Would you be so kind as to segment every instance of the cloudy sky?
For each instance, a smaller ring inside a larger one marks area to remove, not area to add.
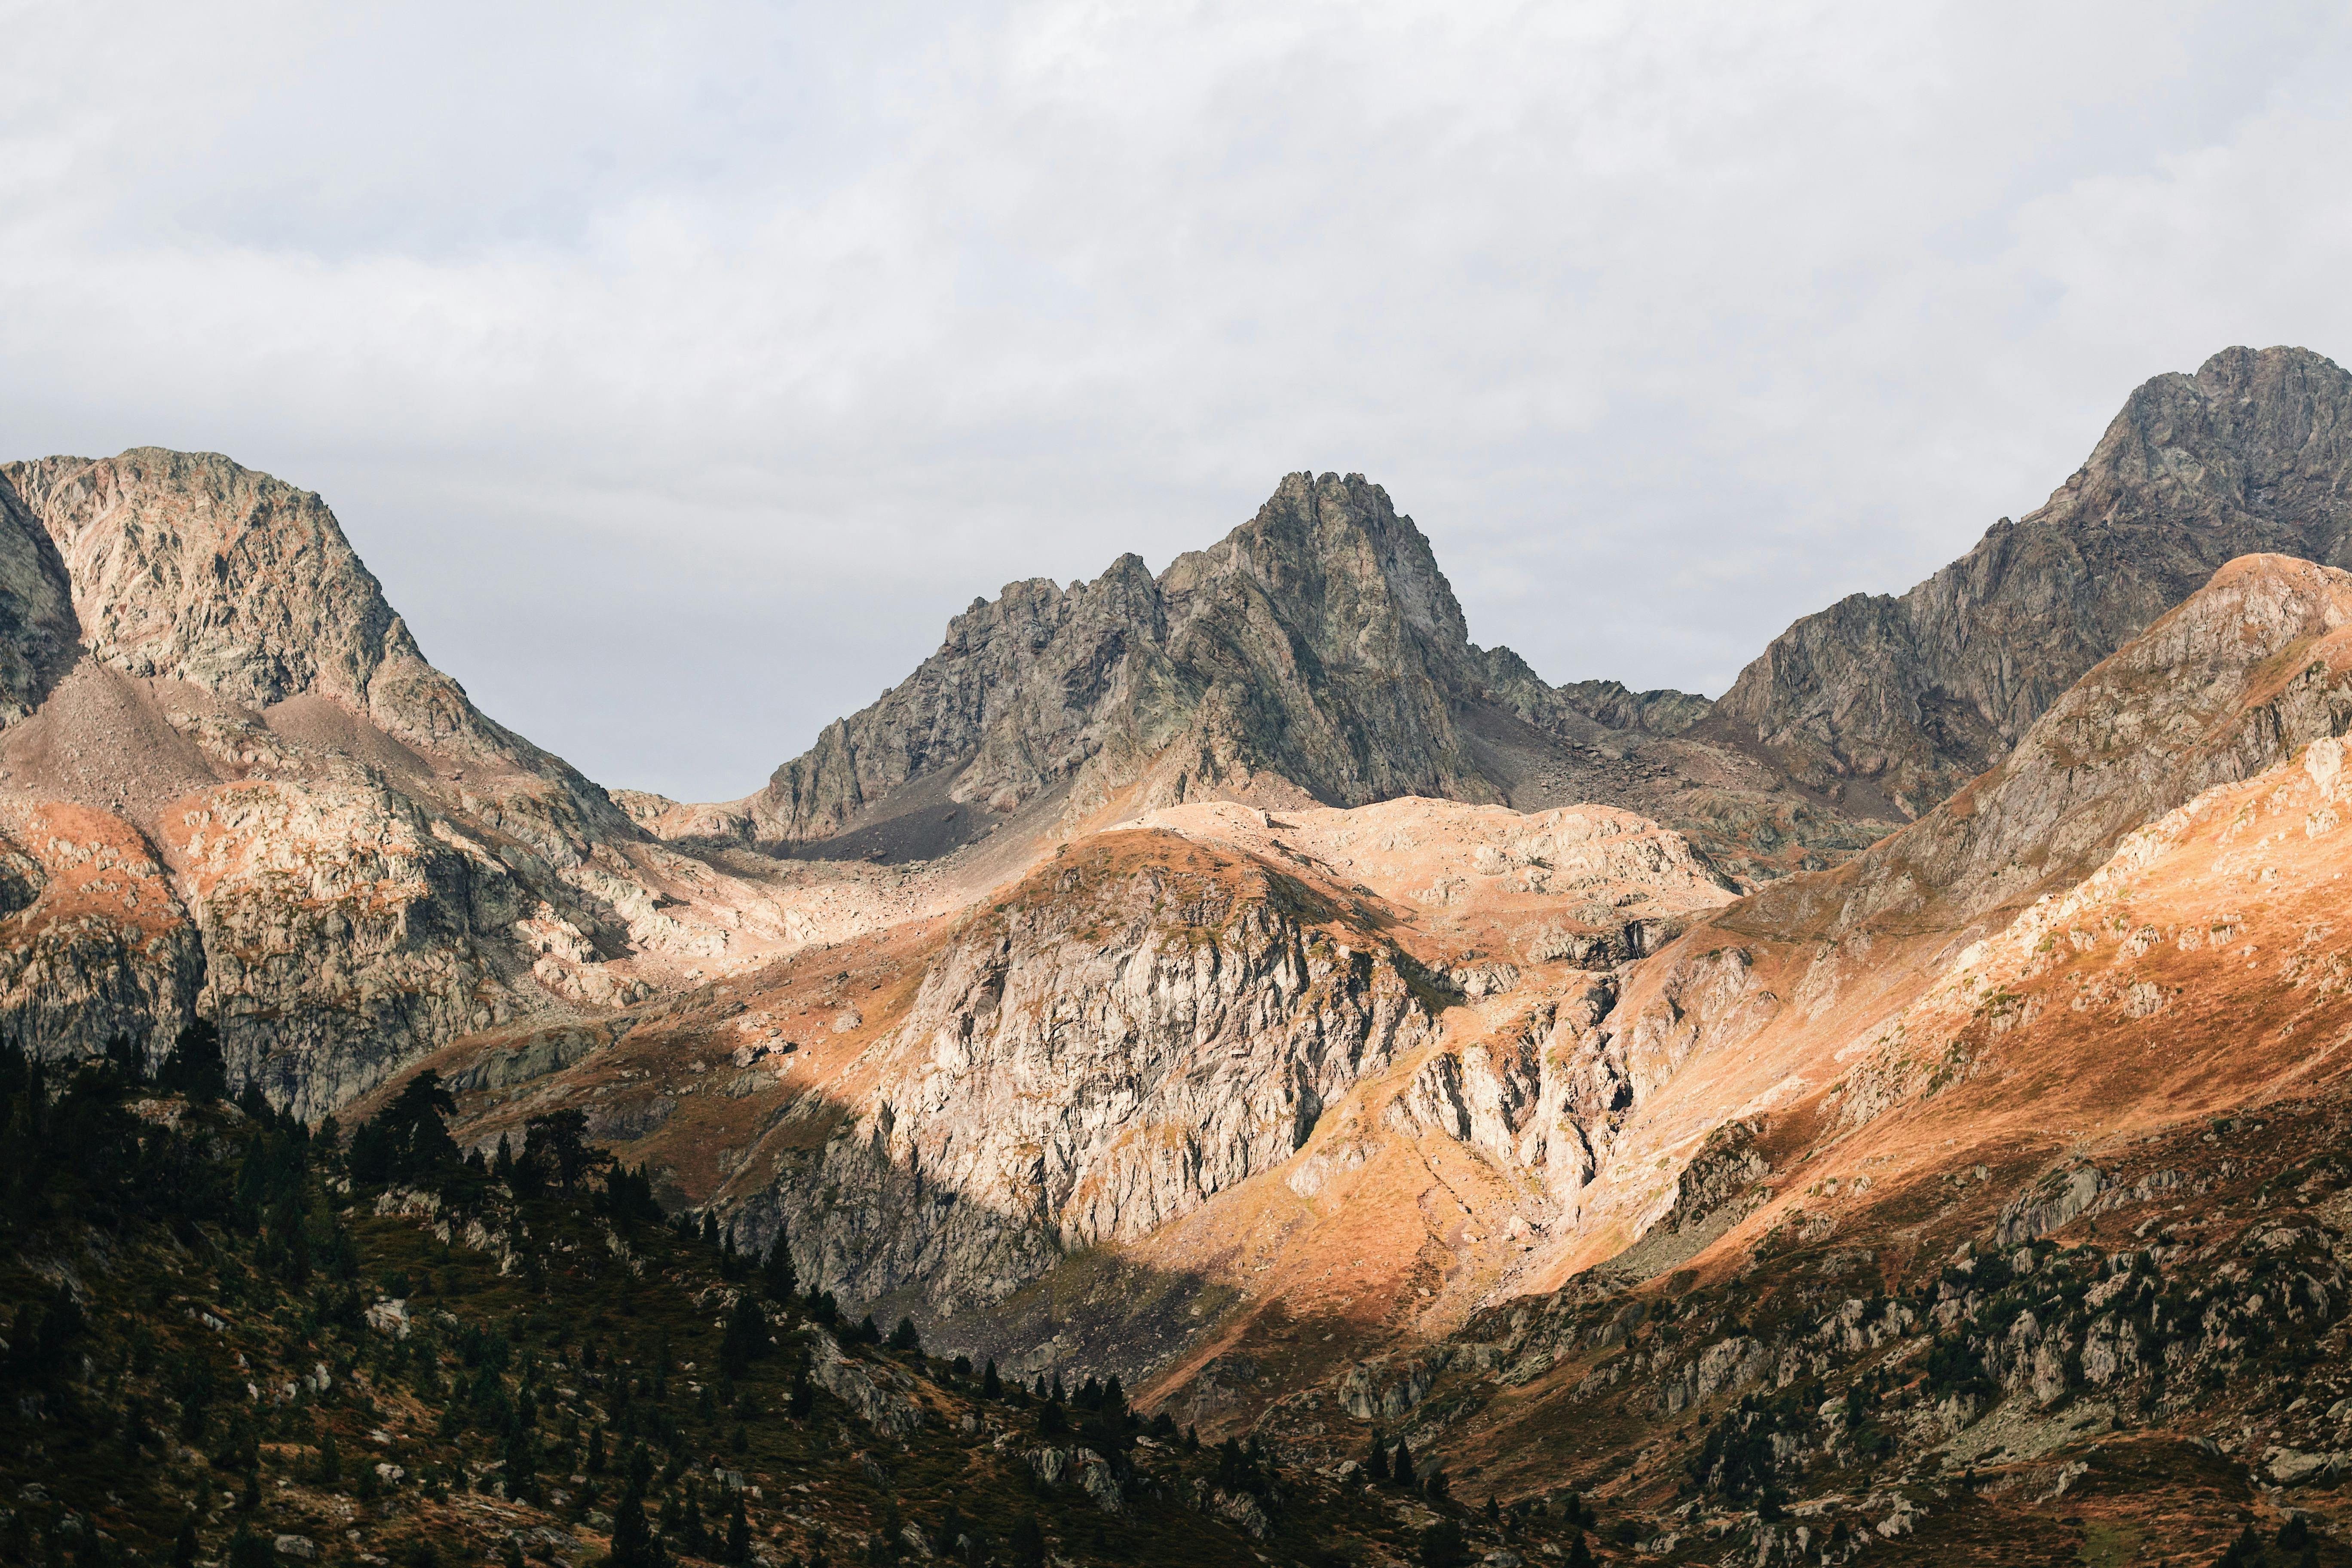
[[[14,66],[0,126],[0,451],[100,455],[142,443],[219,450],[325,494],[431,655],[493,712],[603,779],[699,799],[737,796],[933,649],[948,615],[1016,576],[1089,577],[1129,548],[1158,566],[1244,521],[1286,470],[1362,470],[1430,533],[1482,643],[1509,643],[1554,680],[1601,676],[1717,693],[1785,623],[1853,590],[1899,591],[2061,481],[2137,383],[2239,342],[2352,355],[2352,13],[2340,4],[1435,4],[637,5],[125,5],[0,3]]]

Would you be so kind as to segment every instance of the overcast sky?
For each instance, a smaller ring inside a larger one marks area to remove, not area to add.
[[[1129,548],[1157,567],[1244,521],[1286,470],[1364,471],[1430,534],[1482,644],[1509,643],[1551,680],[1600,677],[1717,693],[1789,621],[1853,590],[1898,591],[2042,499],[2080,462],[2133,384],[2237,342],[2352,353],[2352,13],[2344,5],[627,5],[122,4],[0,5],[13,69],[0,106],[0,455],[107,454],[138,444],[218,450],[325,495],[431,656],[494,714],[604,780],[700,799],[737,797],[933,650],[949,615],[1015,577],[1090,577]]]

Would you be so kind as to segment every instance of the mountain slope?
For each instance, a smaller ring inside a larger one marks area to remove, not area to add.
[[[2352,726],[2352,574],[2283,557],[2260,555],[2226,565],[2209,584],[2079,681],[2000,763],[1926,816],[1836,869],[1783,879],[1705,920],[1641,971],[1604,1027],[1615,1035],[1668,1044],[1674,1069],[1648,1089],[1623,1123],[1613,1167],[1588,1198],[1578,1236],[1560,1253],[1561,1270],[1601,1260],[1643,1234],[1675,1201],[1678,1178],[1718,1125],[1819,1094],[1845,1073],[1848,1049],[1873,1037],[1932,985],[1969,945],[2005,928],[2036,900],[2063,893],[2105,862],[2122,837],[2210,787],[2249,778]]]
[[[397,1068],[459,1035],[516,1020],[565,1018],[638,999],[698,964],[791,944],[792,915],[772,890],[649,841],[594,784],[478,712],[457,684],[428,664],[319,498],[216,457],[139,449],[110,459],[54,458],[0,467],[0,592],[11,615],[0,673],[16,707],[0,717],[0,1031],[43,1057],[86,1056],[118,1036],[156,1058],[198,1016],[217,1023],[233,1068],[310,1117],[332,1110]]]
[[[1809,785],[1869,779],[1916,815],[2000,757],[2044,710],[2079,677],[2239,555],[2273,552],[2335,565],[2352,564],[2352,375],[2318,353],[2283,348],[2223,350],[2191,374],[2159,375],[2135,391],[2084,464],[2034,513],[1994,527],[1971,552],[1899,597],[1857,595],[1795,624],[1744,670],[1709,716],[1725,732],[1763,748]]]
[[[747,805],[761,838],[783,842],[834,837],[863,814],[888,813],[895,794],[919,781],[940,778],[949,806],[1004,811],[1067,780],[1084,801],[1102,800],[1133,784],[1167,752],[1154,783],[1157,803],[1174,803],[1194,790],[1275,776],[1271,787],[1339,805],[1414,793],[1499,800],[1502,787],[1468,755],[1452,710],[1474,682],[1464,616],[1424,539],[1380,489],[1356,476],[1291,474],[1252,521],[1213,549],[1181,556],[1156,580],[1129,554],[1094,583],[1065,591],[1044,580],[1016,584],[955,620],[941,651],[874,707],[829,729],[811,753],[786,765]]]
[[[1411,1363],[1339,1377],[1269,1411],[1259,1425],[1311,1459],[1357,1452],[1372,1420],[1507,1497],[1569,1484],[1649,1519],[1647,1554],[1674,1562],[1810,1561],[1838,1523],[1908,1560],[2037,1563],[2193,1542],[2212,1562],[2247,1521],[2288,1548],[2267,1561],[2336,1562],[2347,1556],[2347,1284],[2352,1282],[2352,959],[2340,932],[2344,877],[2352,865],[2346,742],[2325,733],[2266,769],[2213,784],[2119,840],[2095,871],[1943,960],[1901,1005],[1841,1015],[1794,985],[1774,1020],[1694,1066],[1644,1115],[1713,1127],[1643,1243],[1550,1292],[1498,1302]],[[2341,623],[2310,651],[2343,680]],[[1790,1035],[1811,1028],[1811,1052],[1791,1051]],[[2352,577],[2328,572],[2340,610]]]

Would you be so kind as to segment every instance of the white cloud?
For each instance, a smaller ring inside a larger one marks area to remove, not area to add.
[[[1788,620],[1853,589],[1899,590],[2064,477],[2135,383],[2238,341],[2346,347],[2347,23],[2333,6],[1123,6],[1073,3],[1003,8],[63,6],[10,13],[17,93],[0,111],[0,402],[12,453],[162,444],[217,448],[326,493],[428,648],[497,714],[604,779],[703,796],[740,793],[929,651],[947,614],[1015,575],[1088,576],[1129,547],[1159,563],[1240,521],[1287,468],[1359,468],[1382,480],[1433,536],[1483,641],[1512,643],[1554,679],[1600,675],[1717,691]]]

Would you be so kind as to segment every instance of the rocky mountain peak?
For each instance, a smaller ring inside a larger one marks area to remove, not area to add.
[[[1421,531],[1362,475],[1287,475],[1255,516],[1213,547],[1181,555],[1155,578],[1135,554],[1121,555],[1098,579],[1064,588],[1045,578],[1015,583],[955,617],[939,651],[869,709],[836,723],[728,818],[730,833],[775,847],[863,832],[887,858],[937,854],[978,837],[1005,814],[1039,805],[1086,811],[1151,777],[1157,803],[1264,784],[1287,795],[1349,804],[1415,792],[1499,800],[1454,731],[1453,705],[1475,693],[1478,672],[1462,610]]]
[[[320,497],[219,456],[142,447],[105,459],[58,457],[0,466],[0,484],[45,534],[89,657],[128,676],[183,680],[227,701],[257,710],[306,695],[331,699],[408,742],[534,767],[544,758],[478,712],[458,684],[432,667]]]
[[[1237,569],[1249,574],[1285,612],[1309,630],[1312,645],[1327,658],[1353,652],[1369,663],[1394,656],[1393,638],[1406,633],[1425,640],[1428,654],[1442,661],[1456,657],[1468,642],[1466,619],[1425,538],[1410,517],[1398,515],[1386,490],[1360,475],[1297,473],[1286,476],[1257,514],[1224,542]]]
[[[1899,597],[1856,595],[1793,625],[1746,669],[1715,709],[1716,718],[1816,788],[1867,778],[1916,815],[2001,757],[2066,688],[2240,554],[2272,552],[2344,565],[2352,531],[2352,374],[2307,349],[2223,350],[2192,374],[2158,375],[2132,394],[2086,462],[2035,512],[1995,525],[1968,554]]]

